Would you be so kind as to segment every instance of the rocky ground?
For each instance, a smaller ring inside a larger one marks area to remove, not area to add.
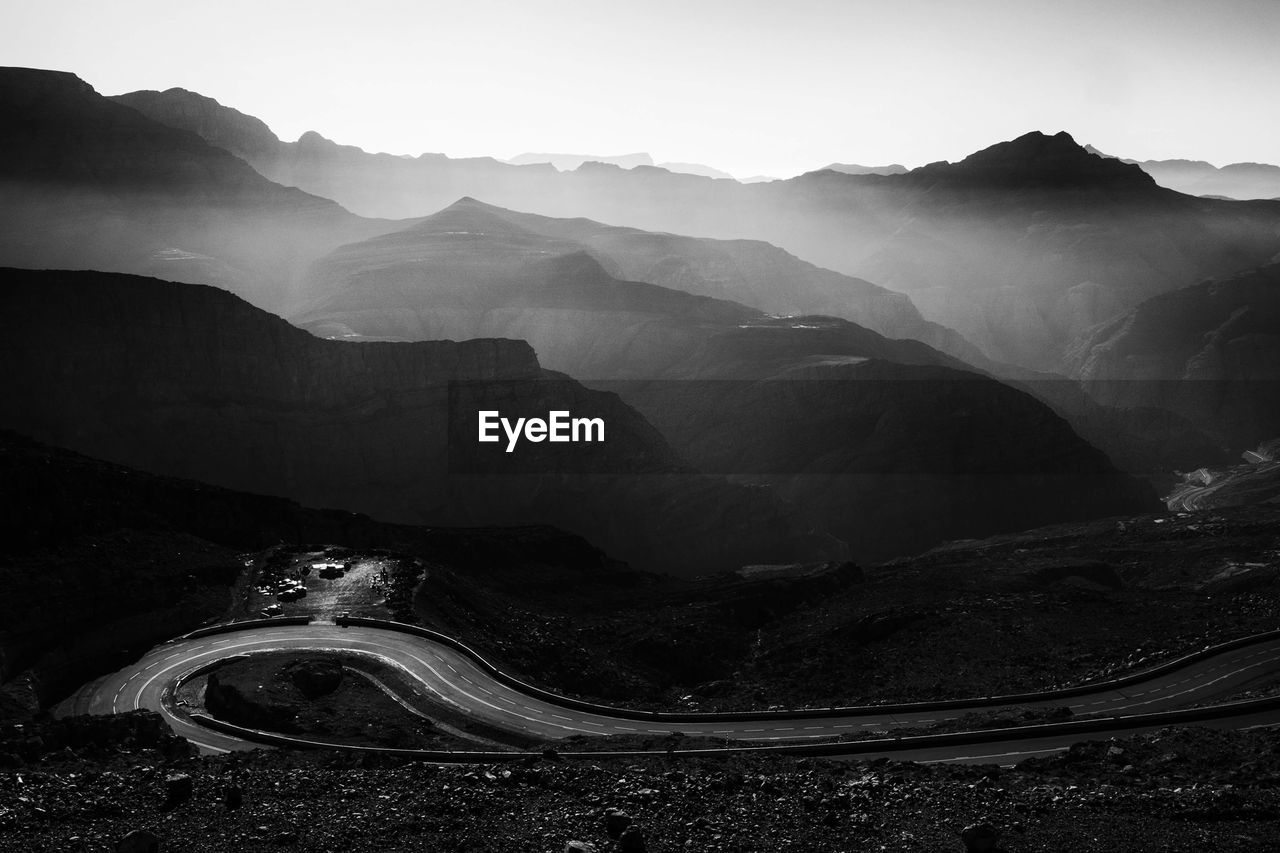
[[[988,823],[1006,851],[1163,851],[1262,851],[1280,847],[1280,735],[1267,731],[1225,733],[1202,729],[1172,729],[1122,740],[1082,744],[1054,758],[1030,760],[1015,768],[794,760],[641,761],[573,763],[535,754],[490,766],[438,766],[327,753],[256,752],[197,759],[152,715],[142,712],[101,721],[79,719],[0,730],[0,850],[107,851],[131,833],[153,833],[161,853],[176,851],[590,851],[961,851],[965,828],[976,851]]]
[[[873,567],[831,563],[682,580],[630,570],[583,540],[546,528],[448,530],[382,525],[357,516],[301,509],[286,502],[146,475],[9,436],[0,436],[0,469],[14,484],[0,521],[13,554],[0,574],[7,597],[0,596],[1,713],[19,718],[58,700],[95,675],[119,667],[154,644],[210,621],[257,616],[273,602],[284,612],[332,618],[336,611],[414,621],[462,638],[505,669],[551,689],[602,701],[654,708],[729,709],[906,701],[1032,690],[1114,674],[1226,639],[1280,626],[1280,504],[1100,520],[944,545],[919,556]],[[279,603],[273,585],[290,578],[310,585],[308,596]],[[342,562],[341,578],[323,578],[312,567],[319,562]],[[75,623],[74,643],[64,626]]]
[[[696,582],[658,581],[651,576],[547,566],[510,570],[499,564],[429,565],[413,599],[413,616],[423,623],[462,638],[505,667],[555,689],[612,702],[709,710],[927,700],[1027,691],[1115,675],[1231,638],[1280,627],[1280,504],[1212,511],[1110,519],[948,544],[913,558],[865,568],[832,565],[826,570],[747,578],[726,574]]]
[[[191,695],[182,697],[218,718],[237,725],[329,743],[441,750],[512,750],[537,745],[535,739],[488,726],[433,699],[409,675],[371,655],[314,651],[301,654],[290,652],[257,653],[221,666],[204,678],[191,681],[184,689]]]

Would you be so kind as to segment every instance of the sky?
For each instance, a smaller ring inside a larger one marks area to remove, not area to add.
[[[188,88],[262,119],[288,141],[308,130],[373,151],[507,157],[527,151],[613,155],[647,150],[657,161],[703,162],[742,177],[762,174],[786,177],[836,162],[916,165],[963,155],[1032,130],[1070,132],[1078,141],[1127,158],[1280,162],[1280,0],[746,0],[515,0],[392,0],[198,3],[148,0],[7,2],[0,11],[0,64],[73,71],[103,94],[174,87]]]

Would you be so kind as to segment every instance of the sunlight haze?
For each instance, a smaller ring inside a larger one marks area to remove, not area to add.
[[[180,4],[133,0],[119,3],[53,2],[8,7],[0,33],[2,64],[73,71],[104,94],[182,86],[260,118],[287,141],[309,130],[367,150],[508,158],[527,151],[612,155],[646,150],[658,161],[701,162],[738,175],[792,175],[834,162],[915,165],[965,154],[1032,129],[1070,132],[1078,141],[1126,157],[1280,162],[1280,120],[1273,104],[1280,75],[1280,4],[1266,0],[1089,2],[725,2],[623,4],[574,2],[362,2]]]

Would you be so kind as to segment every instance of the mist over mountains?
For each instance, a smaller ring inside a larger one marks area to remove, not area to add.
[[[39,403],[38,383],[64,383],[40,367],[75,339],[59,334],[56,310],[22,309],[46,324],[20,347],[26,384],[6,417],[45,440],[140,467],[404,521],[559,524],[646,566],[660,553],[636,519],[691,512],[678,571],[733,563],[769,540],[779,561],[841,555],[880,560],[938,540],[1152,507],[1155,492],[1133,474],[1159,482],[1178,465],[1223,454],[1273,427],[1268,404],[1240,409],[1230,430],[1211,423],[1214,413],[1155,395],[1104,393],[1097,380],[1117,378],[1113,323],[1186,285],[1255,268],[1280,253],[1280,205],[1194,198],[1162,188],[1141,168],[1088,152],[1066,134],[1029,133],[951,164],[811,173],[790,180],[750,185],[627,162],[529,162],[369,154],[309,132],[293,144],[281,141],[259,120],[182,89],[102,98],[71,75],[18,69],[4,73],[5,112],[23,132],[7,139],[6,220],[0,262],[26,267],[61,265],[214,283],[330,341],[320,348],[421,346],[413,373],[438,391],[452,378],[498,380],[566,375],[587,384],[574,394],[611,393],[657,450],[621,464],[628,474],[665,475],[605,486],[638,514],[612,524],[593,514],[599,500],[561,500],[563,511],[548,516],[545,483],[487,491],[440,476],[441,443],[414,448],[406,468],[373,451],[362,402],[323,410],[321,432],[351,436],[325,453],[308,438],[285,439],[245,427],[210,433],[207,414],[135,444],[160,411],[146,395],[114,408],[124,420],[95,432],[73,425],[75,407]],[[214,377],[262,352],[248,337],[198,366],[177,353],[180,343],[125,337],[113,345]],[[441,341],[471,342],[494,355],[492,371],[455,373]],[[306,367],[266,395],[272,406],[310,405],[285,387],[322,382],[329,368]],[[1232,352],[1263,351],[1274,320],[1263,310],[1244,345],[1224,326]],[[413,418],[441,421],[438,400],[393,428],[388,445],[405,452]],[[215,433],[228,441],[194,468],[179,448],[208,442]],[[726,530],[696,519],[716,504],[743,507]],[[67,287],[18,278],[24,306]],[[241,390],[218,379],[208,398],[235,399]],[[339,472],[328,459],[382,460]],[[154,291],[113,283],[123,301]],[[67,314],[67,323],[94,329],[89,316]],[[675,472],[696,476],[681,485],[664,477]],[[88,394],[77,379],[64,393]]]
[[[556,217],[585,217],[615,225],[703,237],[763,240],[815,264],[909,295],[925,319],[955,329],[990,358],[1039,370],[1061,370],[1066,347],[1085,330],[1159,293],[1266,263],[1280,248],[1275,229],[1280,213],[1278,204],[1243,205],[1190,197],[1162,188],[1138,167],[1089,153],[1066,134],[1031,133],[974,154],[955,164],[939,163],[895,175],[814,172],[789,180],[747,185],[639,167],[629,169],[589,162],[569,173],[479,159],[455,161],[436,156],[408,159],[368,154],[307,134],[296,143],[254,141],[234,150],[269,178],[329,197],[364,215],[414,217],[439,209],[466,195],[505,208]],[[156,119],[182,124],[187,94],[172,91],[133,99]],[[806,305],[799,311],[827,312],[828,305]]]
[[[1148,406],[1176,412],[1228,446],[1247,448],[1280,434],[1280,263],[1183,288],[1148,300],[1131,311],[1093,329],[1090,334],[1081,338],[1070,356],[1071,371],[1098,400],[1120,407]]]
[[[133,467],[252,492],[290,497],[306,504],[364,512],[389,521],[443,524],[550,524],[581,532],[633,564],[684,574],[738,565],[761,552],[780,562],[841,556],[840,544],[809,529],[767,493],[696,475],[642,417],[615,398],[545,373],[527,342],[505,339],[349,344],[318,339],[218,289],[118,275],[5,270],[0,276],[0,301],[8,315],[24,317],[23,327],[3,344],[8,390],[0,414],[6,426],[51,443]],[[529,397],[506,405],[596,412],[610,424],[607,474],[544,473],[472,478],[449,468],[450,382],[487,382]]]
[[[1233,163],[1220,167],[1201,160],[1178,159],[1137,161],[1132,159],[1116,158],[1138,166],[1153,177],[1159,185],[1190,195],[1219,197],[1245,200],[1256,199],[1280,200],[1280,166],[1262,163]],[[1115,157],[1099,150],[1091,145],[1085,145],[1086,150],[1103,157]]]
[[[278,310],[288,303],[291,287],[310,261],[334,243],[376,234],[391,225],[354,216],[333,201],[269,181],[239,158],[189,132],[172,129],[96,94],[88,85],[71,74],[7,68],[0,75],[0,151],[0,254],[6,263],[32,267],[88,268],[158,275],[174,280],[214,283],[237,291],[258,305]]]
[[[1265,108],[1266,82],[1280,79],[1280,5],[1244,0],[1175,9],[1039,2],[629,5],[372,3],[319,8],[18,4],[5,19],[0,87],[0,593],[0,851],[456,850],[630,853],[863,850],[1280,850],[1280,165],[1275,148],[1280,116]]]

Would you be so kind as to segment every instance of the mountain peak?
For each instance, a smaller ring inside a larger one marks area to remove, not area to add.
[[[212,98],[190,90],[176,87],[162,91],[142,90],[110,97],[112,101],[125,105],[162,124],[195,133],[216,147],[222,148],[252,163],[268,162],[275,157],[280,141],[265,123],[256,118],[224,105]]]
[[[55,71],[22,67],[0,67],[0,105],[26,107],[41,100],[54,97],[96,96],[96,91],[86,82],[71,72]]]
[[[1155,186],[1154,181],[1138,167],[1118,160],[1097,155],[1078,144],[1069,133],[1063,131],[1050,135],[1037,130],[1008,141],[998,143],[970,155],[957,163],[932,164],[913,171],[912,175],[954,182],[998,186],[1079,188],[1108,186],[1149,189]]]
[[[507,216],[511,211],[479,201],[469,196],[463,196],[448,206],[423,218],[417,224],[401,233],[414,233],[419,235],[432,233],[447,234],[502,235],[532,234],[509,220]]]

